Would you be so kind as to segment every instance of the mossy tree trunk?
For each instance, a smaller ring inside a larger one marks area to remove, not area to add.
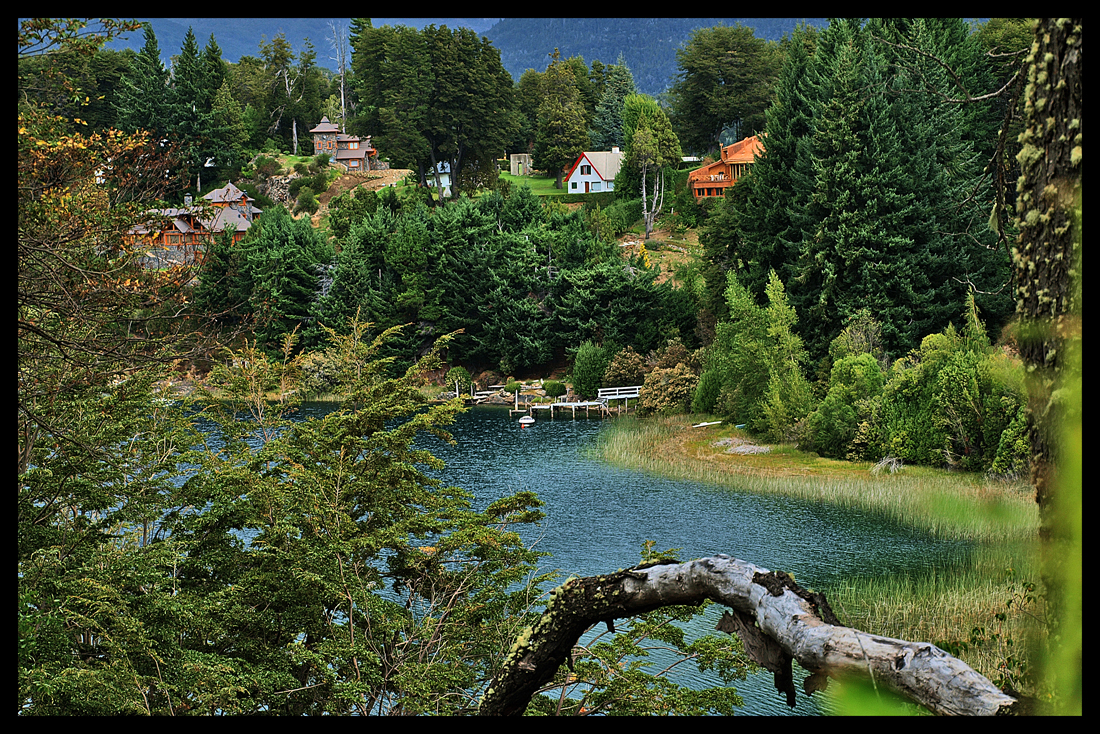
[[[1063,590],[1058,579],[1065,578],[1067,554],[1063,545],[1071,526],[1059,508],[1055,490],[1058,485],[1057,469],[1064,458],[1058,435],[1067,418],[1080,409],[1079,392],[1068,388],[1081,378],[1079,360],[1075,368],[1069,355],[1080,350],[1081,328],[1080,266],[1082,153],[1082,18],[1046,18],[1036,21],[1032,50],[1024,63],[1028,73],[1025,95],[1025,129],[1020,138],[1022,149],[1018,156],[1021,168],[1017,200],[1018,242],[1012,253],[1015,272],[1019,351],[1028,371],[1028,430],[1032,449],[1031,478],[1039,507],[1044,558],[1043,580],[1047,590],[1052,640],[1060,639]]]

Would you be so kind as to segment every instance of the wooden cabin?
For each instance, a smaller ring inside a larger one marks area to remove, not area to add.
[[[190,196],[186,197],[184,207],[153,210],[150,221],[131,229],[127,236],[128,241],[148,248],[147,264],[153,268],[190,261],[217,234],[233,228],[233,243],[240,242],[263,211],[253,205],[254,199],[231,183],[203,196],[204,206],[192,205]]]
[[[738,181],[753,163],[756,156],[764,153],[764,145],[758,136],[753,136],[721,148],[719,160],[689,173],[688,183],[696,200],[724,196],[727,189]]]
[[[349,173],[372,169],[371,158],[377,159],[377,150],[371,146],[371,139],[369,135],[364,142],[360,137],[342,133],[339,128],[324,116],[318,125],[310,130],[314,138],[314,156],[324,153],[329,155],[333,163],[342,167]]]

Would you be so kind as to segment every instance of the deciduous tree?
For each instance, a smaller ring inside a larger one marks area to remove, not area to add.
[[[736,25],[696,29],[687,44],[677,51],[678,76],[670,91],[675,126],[686,149],[701,153],[716,152],[723,143],[723,135],[727,130],[731,136],[725,144],[735,142],[764,128],[766,110],[773,98],[773,87],[780,70],[782,59],[778,44],[754,37],[752,28]]]
[[[555,49],[551,56],[551,61],[543,77],[540,90],[541,98],[538,115],[538,126],[533,157],[534,167],[554,173],[556,180],[555,187],[561,189],[564,168],[574,162],[580,154],[590,146],[583,104],[572,70]]]

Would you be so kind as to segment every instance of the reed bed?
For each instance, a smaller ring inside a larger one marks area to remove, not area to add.
[[[1018,690],[1026,689],[1025,670],[1035,656],[1031,646],[1044,635],[1042,602],[1027,586],[1028,580],[1038,581],[1038,571],[1026,547],[980,547],[969,565],[959,568],[942,568],[918,575],[891,575],[846,579],[832,584],[824,590],[834,610],[846,625],[894,638],[937,644],[955,654],[976,670],[1000,685],[1007,683]]]
[[[746,435],[734,429],[692,429],[685,418],[675,417],[656,420],[618,419],[604,430],[593,450],[596,456],[613,464],[676,478],[712,483],[754,493],[782,495],[875,513],[926,531],[937,537],[984,541],[1018,540],[1035,537],[1039,515],[1030,489],[1026,484],[993,481],[976,474],[954,473],[925,467],[909,466],[895,474],[871,472],[872,464],[828,460],[785,446],[775,446],[766,454],[734,455],[711,445],[721,437]]]
[[[747,434],[730,427],[693,429],[687,417],[677,416],[652,420],[618,419],[603,431],[592,453],[613,464],[679,479],[706,482],[754,493],[782,495],[874,513],[945,539],[966,539],[978,543],[966,566],[938,569],[917,576],[884,574],[879,577],[846,579],[824,590],[844,624],[895,638],[953,645],[953,652],[992,681],[1007,681],[1020,690],[1019,675],[1032,657],[1028,643],[1042,634],[1041,603],[1025,599],[1026,582],[1040,579],[1033,557],[1039,517],[1031,489],[1026,484],[993,481],[976,474],[954,473],[926,467],[906,466],[898,474],[872,473],[872,464],[827,460],[788,446],[772,446],[767,454],[733,455],[713,443],[724,437],[748,438]]]

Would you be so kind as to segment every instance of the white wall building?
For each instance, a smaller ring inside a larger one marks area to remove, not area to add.
[[[593,193],[614,190],[614,179],[621,167],[624,154],[617,147],[613,147],[611,151],[591,151],[582,153],[573,165],[564,180],[567,193]]]

